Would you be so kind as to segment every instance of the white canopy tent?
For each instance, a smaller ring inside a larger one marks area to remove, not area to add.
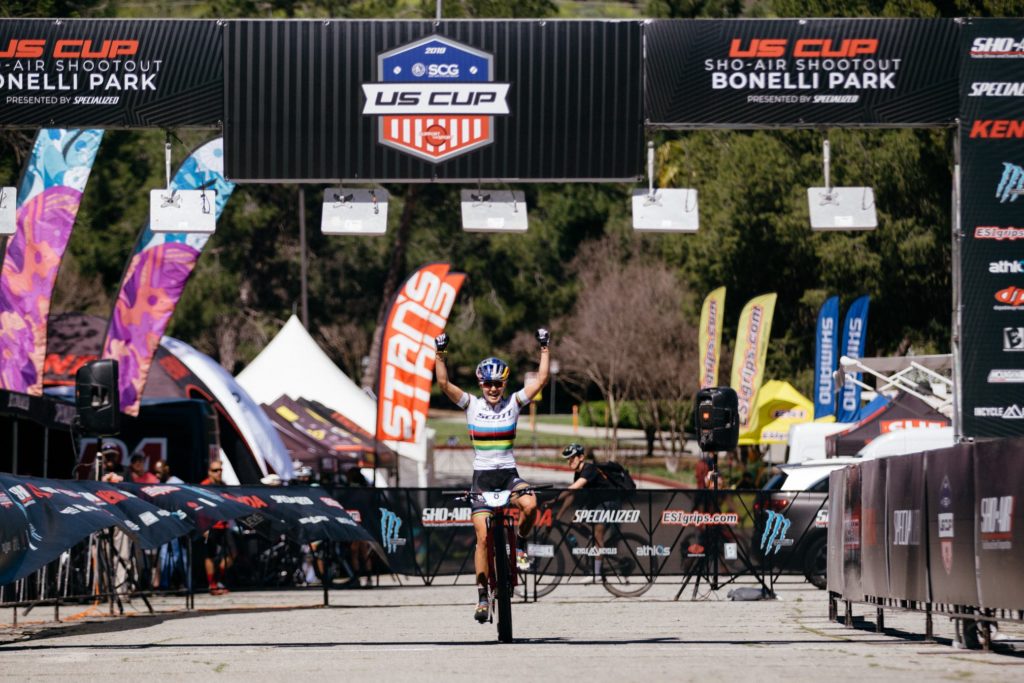
[[[261,352],[236,378],[238,382],[257,403],[269,404],[282,395],[316,401],[335,410],[372,435],[376,430],[376,402],[330,360],[294,314]],[[429,486],[428,456],[432,451],[434,431],[428,428],[417,443],[410,443],[388,441],[384,442],[400,455],[400,477],[404,485]]]

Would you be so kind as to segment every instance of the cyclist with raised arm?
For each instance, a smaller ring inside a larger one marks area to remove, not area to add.
[[[550,332],[543,328],[537,330],[536,337],[540,345],[539,372],[522,388],[506,398],[505,389],[510,370],[506,362],[494,357],[486,358],[477,365],[476,374],[482,396],[478,397],[465,392],[450,381],[446,365],[449,337],[443,333],[436,338],[437,360],[435,368],[438,386],[444,394],[466,412],[468,430],[474,450],[472,491],[515,490],[529,486],[516,469],[513,447],[518,419],[522,408],[532,400],[548,381]],[[487,534],[487,521],[491,513],[482,500],[473,499],[472,516],[476,537],[474,560],[478,595],[478,601],[474,616],[478,622],[485,623],[489,617]],[[535,522],[537,501],[533,493],[515,496],[514,501],[520,512],[517,532],[521,538],[525,538]]]

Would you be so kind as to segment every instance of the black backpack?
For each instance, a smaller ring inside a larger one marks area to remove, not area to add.
[[[596,465],[599,472],[604,480],[614,488],[624,490],[635,490],[637,487],[628,470],[618,463],[612,462],[600,463]]]

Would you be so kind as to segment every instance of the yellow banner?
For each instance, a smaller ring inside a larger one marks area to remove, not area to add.
[[[741,433],[747,432],[750,428],[756,397],[764,375],[764,369],[774,309],[777,297],[774,292],[753,298],[744,307],[739,320],[736,345],[732,369],[730,386],[737,392]]]
[[[721,351],[722,321],[723,322],[726,287],[721,287],[712,291],[705,299],[702,306],[700,318],[698,343],[699,347],[699,359],[700,389],[718,386],[718,375]]]

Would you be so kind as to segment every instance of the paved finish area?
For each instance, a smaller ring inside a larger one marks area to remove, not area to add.
[[[1004,627],[1002,645],[1017,651],[1003,654],[955,649],[948,644],[953,631],[947,619],[935,619],[939,644],[924,643],[920,636],[897,637],[896,632],[923,633],[924,615],[886,613],[887,635],[875,634],[872,622],[855,631],[828,621],[824,593],[794,582],[779,586],[780,601],[732,602],[713,596],[701,602],[672,601],[678,587],[661,583],[640,599],[613,598],[599,586],[562,586],[536,604],[514,605],[517,643],[497,645],[494,625],[478,625],[471,619],[473,590],[470,586],[398,587],[334,591],[330,608],[317,607],[323,595],[316,591],[236,593],[221,597],[199,596],[196,612],[181,612],[182,599],[155,600],[157,616],[143,616],[138,599],[128,607],[133,616],[111,619],[74,615],[75,608],[64,606],[62,616],[77,619],[58,626],[25,623],[52,615],[52,608],[19,618],[19,629],[0,626],[0,680],[154,680],[196,678],[206,681],[323,680],[439,681],[539,680],[620,681],[816,680],[899,681],[946,680],[1024,681],[1024,627]],[[0,621],[10,621],[11,610],[3,610]],[[859,606],[855,615],[874,614]]]

